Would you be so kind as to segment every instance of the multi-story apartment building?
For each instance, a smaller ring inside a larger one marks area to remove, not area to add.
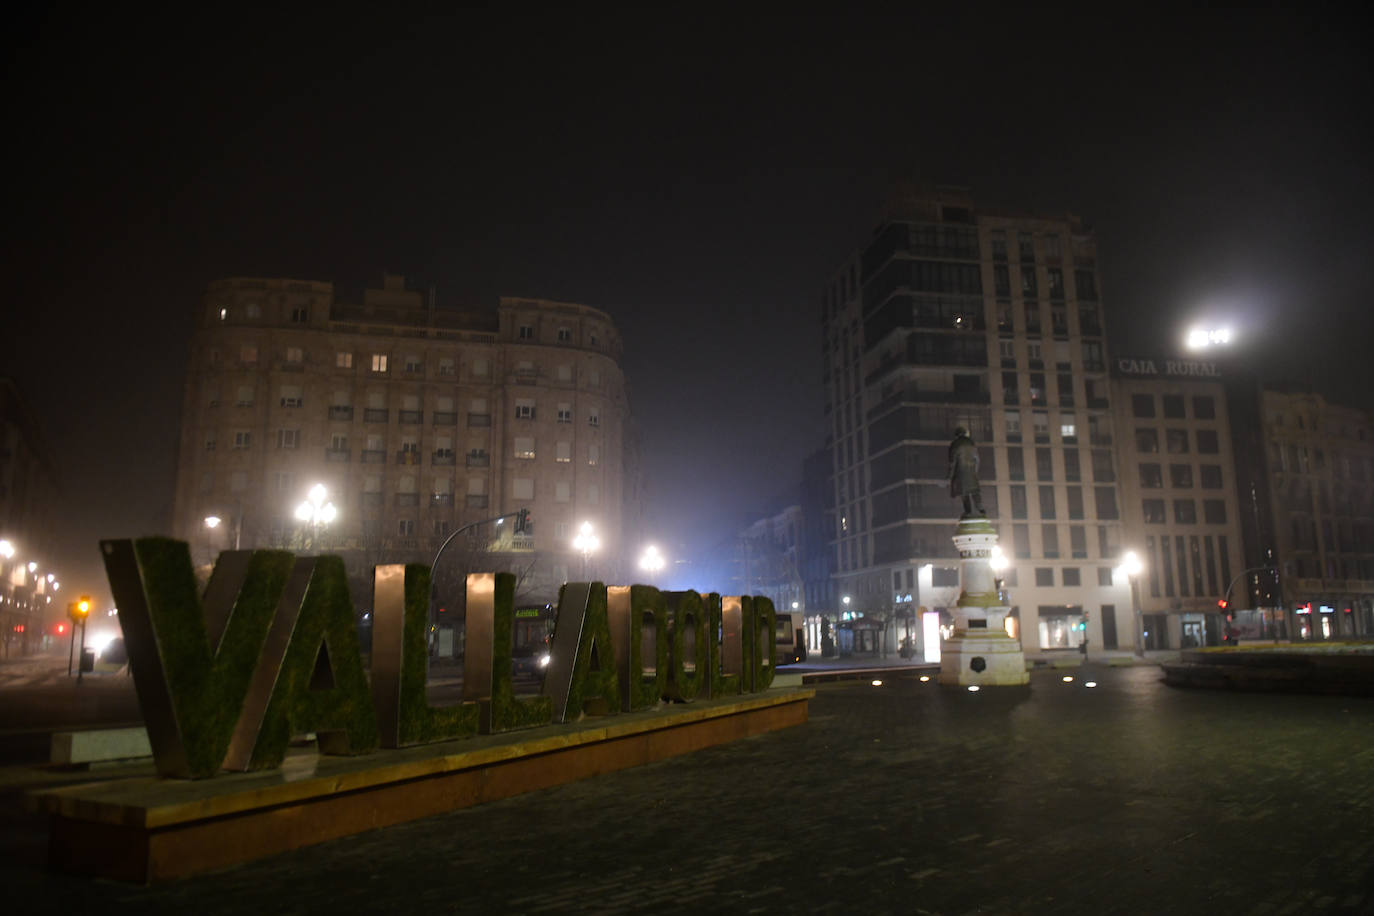
[[[896,622],[900,610],[936,611],[954,604],[959,588],[957,556],[951,538],[960,509],[947,491],[947,446],[957,426],[967,427],[979,445],[983,498],[1010,563],[1005,575],[1013,630],[1028,651],[1076,650],[1082,642],[1114,648],[1131,633],[1130,585],[1119,571],[1122,533],[1105,340],[1093,234],[1076,218],[1008,213],[978,207],[963,189],[905,189],[893,201],[868,244],[845,262],[824,290],[822,307],[828,434],[834,465],[834,573],[841,593],[839,614]]]
[[[1274,527],[1267,534],[1275,548],[1283,613],[1279,625],[1291,639],[1319,639],[1374,635],[1374,426],[1367,411],[1335,405],[1316,393],[1263,390],[1259,396],[1264,452],[1249,458],[1263,464]]]
[[[13,379],[0,376],[0,654],[24,654],[43,645],[53,622],[65,619],[65,604],[57,600],[52,570],[46,567],[55,547],[59,487],[56,460],[42,432],[39,421]]]
[[[1137,553],[1144,565],[1137,584],[1145,649],[1184,648],[1220,644],[1234,628],[1219,601],[1239,601],[1245,596],[1242,521],[1244,506],[1238,496],[1228,404],[1217,362],[1193,359],[1116,356],[1112,362],[1112,391],[1127,547]]]
[[[552,599],[562,581],[587,574],[612,580],[618,575],[627,526],[637,518],[638,483],[619,333],[607,314],[584,305],[504,297],[494,313],[437,309],[432,295],[409,289],[400,277],[387,275],[382,289],[366,291],[360,305],[337,301],[332,283],[281,279],[227,279],[212,284],[199,311],[186,381],[174,513],[176,535],[191,542],[201,563],[227,547],[305,546],[342,554],[361,581],[377,562],[430,561],[446,538],[468,525],[485,561],[504,558],[522,573],[523,592]],[[339,514],[322,532],[300,524],[292,512],[316,483],[324,485]],[[582,523],[591,521],[601,545],[597,553],[583,556],[572,545]],[[533,533],[512,534],[513,525],[483,522],[528,508]],[[212,532],[203,521],[213,514],[226,523]]]

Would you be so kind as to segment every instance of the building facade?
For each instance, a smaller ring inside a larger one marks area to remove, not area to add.
[[[1229,408],[1218,363],[1195,359],[1118,356],[1113,359],[1112,401],[1116,428],[1127,548],[1136,551],[1144,567],[1136,584],[1143,644],[1146,649],[1189,648],[1219,644],[1238,631],[1230,603],[1244,597],[1243,575],[1245,570],[1241,524],[1244,507],[1238,495]]]
[[[1026,215],[980,208],[963,189],[907,188],[895,197],[870,241],[837,270],[821,297],[828,448],[832,449],[834,501],[833,561],[843,617],[880,618],[890,627],[886,645],[899,645],[899,620],[953,606],[959,591],[957,555],[951,539],[960,507],[948,494],[947,448],[957,426],[966,427],[979,447],[982,496],[1009,563],[1003,579],[1012,609],[1009,628],[1028,652],[1078,651],[1083,643],[1117,649],[1131,632],[1130,585],[1119,571],[1123,524],[1095,236],[1075,217]]]
[[[65,619],[65,603],[58,601],[54,575],[47,565],[55,544],[59,490],[56,461],[34,413],[14,380],[6,377],[0,379],[0,655],[26,654],[40,647],[54,635],[52,627]]]
[[[1275,548],[1282,615],[1277,624],[1291,639],[1325,640],[1374,635],[1374,426],[1367,411],[1335,405],[1316,393],[1263,390],[1259,398],[1265,447],[1262,453],[1273,527],[1269,535]]]
[[[199,310],[185,389],[174,514],[175,535],[190,542],[199,564],[226,548],[290,547],[340,553],[352,574],[370,583],[370,567],[383,562],[429,562],[452,534],[455,562],[507,567],[520,573],[523,593],[551,600],[568,578],[619,576],[627,526],[637,521],[638,475],[618,330],[606,313],[579,304],[503,297],[494,313],[436,308],[433,294],[410,289],[400,276],[386,276],[382,288],[365,291],[361,304],[338,301],[331,283],[280,279],[227,279],[212,284]],[[322,484],[338,515],[326,526],[300,522],[293,512],[316,484]],[[572,541],[584,522],[591,522],[601,546],[594,553],[575,550]],[[492,519],[528,509],[532,530],[522,534]],[[204,522],[211,515],[224,521],[212,530]]]

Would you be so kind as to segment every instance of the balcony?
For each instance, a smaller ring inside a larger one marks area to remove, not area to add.
[[[511,549],[515,551],[532,551],[534,548],[534,540],[532,535],[513,535],[511,539]]]
[[[467,427],[491,427],[491,414],[479,414],[469,413],[467,419]]]
[[[418,493],[411,492],[409,493],[397,493],[395,496],[395,506],[399,508],[418,507],[419,503],[419,497]]]
[[[420,457],[418,451],[413,451],[404,449],[396,453],[396,463],[402,465],[420,465]]]
[[[437,493],[430,496],[429,504],[430,508],[438,508],[453,507],[454,503],[454,495],[450,493],[437,494]]]
[[[1086,400],[1088,408],[1105,408],[1109,407],[1109,402],[1107,398],[1089,396]]]
[[[417,410],[400,410],[398,419],[401,424],[421,424],[423,419],[423,411]]]
[[[1112,445],[1112,434],[1105,432],[1090,432],[1089,437],[1089,444],[1094,445],[1108,446]]]
[[[360,454],[360,461],[364,464],[384,464],[386,452],[381,449],[363,449]]]
[[[490,458],[488,454],[484,453],[477,454],[473,453],[467,453],[465,460],[465,465],[470,468],[477,467],[488,467],[490,463]]]
[[[432,453],[432,465],[437,466],[452,466],[456,463],[454,454],[452,450],[437,450]]]
[[[488,507],[488,496],[484,494],[467,494],[465,500],[465,506],[468,508],[477,508],[484,509]]]
[[[351,461],[351,451],[346,448],[325,448],[325,454],[326,460],[332,462],[341,462],[346,463]]]
[[[432,422],[433,426],[456,426],[457,412],[435,412],[431,414]]]
[[[388,422],[389,416],[389,410],[385,408],[364,408],[364,421],[370,423],[383,423]]]
[[[330,406],[328,412],[328,419],[332,420],[349,421],[353,420],[354,412],[353,407],[349,406]]]

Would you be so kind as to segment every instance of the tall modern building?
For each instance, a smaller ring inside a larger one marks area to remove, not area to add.
[[[621,551],[638,516],[639,482],[619,333],[608,314],[585,305],[505,297],[494,312],[437,308],[433,293],[408,288],[400,276],[387,276],[381,289],[366,290],[360,303],[339,302],[331,283],[280,279],[227,279],[212,284],[198,312],[185,389],[174,513],[176,535],[190,542],[201,563],[227,547],[293,547],[341,553],[355,576],[365,581],[372,564],[431,560],[449,536],[467,527],[456,546],[521,573],[523,593],[551,600],[564,580],[586,575],[614,580],[620,573]],[[321,526],[298,520],[294,511],[317,483],[323,485],[338,517]],[[521,509],[530,510],[532,532],[515,533],[513,524],[489,521]],[[584,552],[573,546],[574,535],[589,521],[600,548]],[[204,522],[211,515],[223,521],[212,530]]]
[[[1122,551],[1122,516],[1095,236],[1073,216],[1021,214],[980,207],[963,188],[905,188],[895,196],[869,241],[842,264],[824,290],[822,308],[828,437],[834,468],[833,574],[839,588],[841,617],[875,619],[892,627],[910,611],[938,611],[953,605],[959,590],[957,555],[951,539],[960,508],[947,490],[947,448],[957,426],[965,426],[979,445],[983,499],[1010,564],[1005,575],[1013,632],[1028,650],[1077,650],[1085,635],[1090,646],[1131,647],[1130,585],[1117,569]]]

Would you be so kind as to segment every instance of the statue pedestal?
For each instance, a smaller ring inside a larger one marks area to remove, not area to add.
[[[1027,684],[1029,679],[1021,643],[1006,633],[1003,623],[1010,608],[1001,604],[991,560],[997,541],[996,529],[986,518],[968,518],[960,521],[953,539],[961,557],[961,591],[954,613],[954,634],[941,644],[941,668],[938,680],[941,684],[963,686],[1015,686]]]

